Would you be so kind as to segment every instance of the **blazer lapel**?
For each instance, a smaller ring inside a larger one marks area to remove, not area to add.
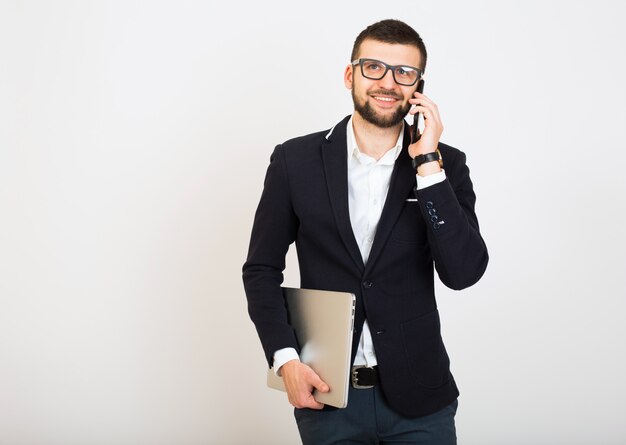
[[[384,207],[377,228],[375,237],[366,267],[365,275],[371,270],[387,241],[392,229],[404,206],[407,197],[412,196],[411,193],[416,184],[416,173],[412,166],[411,159],[408,153],[408,146],[410,142],[409,125],[407,124],[404,129],[403,148],[395,163],[391,178],[390,184]]]
[[[350,116],[347,116],[344,120],[337,124],[330,132],[322,146],[321,150],[331,206],[340,235],[346,248],[350,254],[357,267],[362,271],[365,267],[352,229],[349,212],[347,168],[347,148],[346,127]]]

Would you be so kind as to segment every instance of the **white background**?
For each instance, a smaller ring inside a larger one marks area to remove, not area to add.
[[[90,1],[2,1],[0,13],[0,444],[298,444],[296,426],[284,394],[265,388],[265,361],[252,324],[248,319],[241,277],[253,217],[272,148],[288,138],[329,128],[351,111],[351,99],[341,80],[355,36],[368,25],[383,18],[402,18],[423,36],[429,52],[425,91],[439,106],[445,126],[443,141],[466,151],[478,199],[477,212],[492,259],[482,282],[460,293],[437,286],[443,332],[461,394],[457,425],[460,444],[622,444],[626,439],[624,416],[626,258],[624,165],[626,108],[625,8],[620,1],[458,1],[332,2]],[[291,255],[285,284],[299,285]]]

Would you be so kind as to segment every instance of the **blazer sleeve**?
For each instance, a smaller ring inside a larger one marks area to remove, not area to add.
[[[444,152],[442,147],[446,177],[445,181],[417,191],[421,211],[427,226],[428,238],[436,270],[442,282],[451,289],[460,290],[475,284],[485,272],[489,258],[487,248],[479,230],[479,226],[475,211],[476,198],[466,162],[466,157],[464,153],[456,149]]]
[[[298,226],[298,221],[292,206],[284,149],[279,144],[271,156],[264,183],[264,187],[255,216],[250,241],[247,259],[243,266],[243,281],[248,303],[248,311],[260,338],[269,366],[272,365],[274,352],[285,347],[292,347],[299,351],[294,330],[289,323],[284,299],[281,288],[286,254],[290,245],[294,242]]]

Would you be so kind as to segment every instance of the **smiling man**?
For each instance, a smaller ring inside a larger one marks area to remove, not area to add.
[[[425,70],[427,52],[421,38],[409,25],[396,20],[384,20],[367,27],[356,39],[343,81],[351,91],[355,112],[328,130],[290,140],[274,148],[253,226],[248,257],[242,269],[250,316],[256,327],[269,364],[282,375],[304,444],[358,443],[369,444],[400,443],[445,445],[456,443],[455,417],[459,392],[449,369],[450,362],[441,338],[439,317],[434,292],[434,268],[443,284],[457,291],[477,283],[487,267],[488,256],[474,209],[475,197],[464,153],[439,141],[444,128],[435,102],[416,90]],[[296,242],[302,288],[351,292],[357,296],[352,354],[353,376],[346,409],[327,408],[315,400],[311,392],[330,390],[311,368],[300,362],[297,341],[288,320],[281,289],[287,249]],[[413,141],[405,116],[418,113],[425,119],[422,134]]]

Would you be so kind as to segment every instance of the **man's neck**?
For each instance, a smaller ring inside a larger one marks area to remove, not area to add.
[[[381,128],[363,119],[358,112],[353,113],[352,123],[357,145],[361,152],[377,160],[379,160],[389,150],[394,147],[403,128],[403,121],[396,126],[388,128]]]

